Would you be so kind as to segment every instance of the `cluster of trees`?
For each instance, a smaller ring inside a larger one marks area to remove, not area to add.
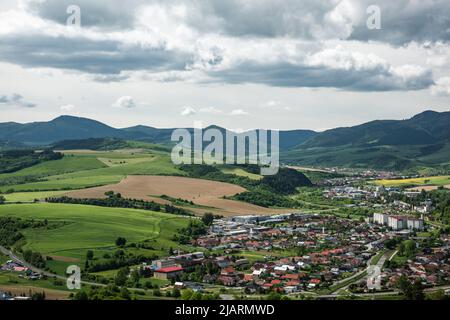
[[[0,173],[11,173],[37,164],[45,161],[56,160],[63,158],[63,154],[49,150],[45,150],[40,152],[36,152],[33,150],[5,150],[0,153]]]
[[[219,219],[223,217],[219,215],[215,215],[212,213],[205,213],[201,219],[201,220],[205,226],[209,226],[208,227],[212,225],[215,219]]]
[[[104,199],[97,199],[83,198],[81,199],[68,197],[66,196],[61,197],[47,198],[46,201],[52,203],[66,203],[75,204],[90,205],[106,207],[112,207],[127,208],[140,209],[154,211],[158,212],[163,211],[170,214],[183,215],[188,216],[193,215],[186,210],[169,205],[162,206],[152,201],[148,201],[137,199],[131,199],[123,198],[120,193],[115,194],[112,190],[104,194],[108,197]]]
[[[6,200],[4,196],[0,195],[0,205],[5,203]]]
[[[46,220],[42,221],[28,220],[12,217],[0,217],[0,245],[4,246],[8,246],[8,247],[13,245],[24,237],[20,231],[29,228],[37,228],[44,227],[48,225],[48,221]]]
[[[232,197],[233,199],[246,202],[257,205],[263,207],[297,207],[298,205],[297,201],[285,196],[274,193],[268,190],[261,188],[248,191],[236,195]]]
[[[297,188],[307,186],[309,187],[313,185],[310,180],[302,173],[294,169],[284,168],[280,168],[279,172],[275,175],[270,176],[266,176],[261,180],[261,184],[266,187],[271,191],[280,194],[292,194],[297,192]]]
[[[230,183],[238,185],[248,189],[250,189],[258,186],[260,182],[256,180],[249,179],[248,177],[238,176],[231,174],[226,174],[221,171],[217,167],[208,165],[181,165],[180,169],[188,174],[190,177],[210,180]]]
[[[132,298],[130,293],[128,289],[124,287],[120,288],[115,285],[109,285],[105,287],[91,287],[88,291],[82,290],[70,295],[73,300],[81,300],[79,301],[88,300],[131,300]]]
[[[135,255],[128,253],[121,249],[114,252],[113,256],[106,256],[101,260],[89,262],[91,260],[86,260],[85,271],[90,272],[97,272],[116,269],[124,267],[133,265],[137,265],[148,260],[149,259],[141,255]]]
[[[189,225],[185,228],[178,229],[179,233],[174,235],[173,240],[178,242],[181,244],[188,244],[194,239],[198,238],[198,237],[206,234],[207,232],[207,227],[202,221],[194,220],[190,220]]]
[[[412,282],[404,275],[403,275],[398,279],[396,284],[401,293],[409,300],[424,300],[425,295],[424,297],[423,287],[421,283],[420,279],[418,279],[413,282]]]
[[[124,140],[119,139],[115,138],[88,138],[90,139],[74,140],[69,140],[58,142],[52,146],[53,148],[59,150],[72,150],[79,149],[100,150],[104,151],[107,150],[115,150],[122,149],[128,147],[128,143]]]
[[[44,178],[44,175],[28,175],[24,176],[11,176],[5,177],[0,179],[0,186],[5,186],[3,187],[14,185],[23,184],[40,181]],[[12,188],[9,188],[5,189],[1,189],[1,192],[7,194],[15,192],[16,191]],[[34,191],[32,190],[26,190],[29,191]]]
[[[190,177],[199,178],[235,184],[246,188],[248,191],[234,197],[235,200],[243,201],[265,207],[296,207],[300,204],[294,200],[289,198],[288,195],[296,193],[298,187],[309,187],[313,185],[309,179],[302,173],[296,170],[287,168],[281,168],[277,174],[272,176],[266,176],[260,180],[253,180],[246,177],[233,175],[224,173],[215,166],[201,165],[183,165],[179,168],[188,173]],[[252,165],[243,165],[242,168],[248,172],[259,173],[259,167]]]
[[[401,242],[398,248],[398,255],[401,256],[408,258],[410,258],[414,256],[417,250],[416,244],[415,241],[411,240],[406,240]]]
[[[429,195],[430,199],[436,204],[435,207],[434,216],[444,224],[448,226],[449,224],[450,226],[450,192],[447,190],[439,190],[429,193]]]
[[[184,300],[220,300],[220,296],[218,293],[212,294],[204,294],[200,292],[194,292],[193,290],[189,289],[185,290],[183,290],[181,294],[181,299]]]
[[[46,267],[46,261],[43,257],[39,252],[35,252],[31,250],[25,250],[23,253],[23,257],[25,261],[38,268],[43,269]]]

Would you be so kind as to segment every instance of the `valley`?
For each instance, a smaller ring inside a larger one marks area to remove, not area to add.
[[[320,134],[306,131],[281,132],[281,168],[275,176],[262,176],[257,165],[174,165],[170,158],[171,144],[168,132],[153,128],[115,129],[94,123],[101,130],[85,139],[57,141],[45,134],[45,145],[20,145],[19,149],[0,149],[5,170],[0,173],[0,259],[0,289],[15,294],[44,291],[53,299],[96,299],[177,299],[182,294],[200,299],[220,299],[221,295],[238,299],[270,298],[302,299],[333,299],[348,296],[363,299],[372,292],[381,298],[393,297],[399,294],[394,284],[396,270],[408,274],[416,272],[409,260],[420,265],[421,254],[446,269],[449,218],[448,148],[445,141],[440,145],[408,144],[407,135],[413,133],[405,129],[403,144],[389,145],[387,136],[376,130],[368,135],[373,142],[378,135],[383,145],[368,145],[368,137],[349,143],[347,138],[362,128]],[[83,290],[68,291],[64,282],[67,266],[78,265],[82,272]],[[449,284],[445,272],[425,270],[427,293]],[[365,284],[374,266],[380,262],[385,279],[380,290],[371,291]],[[82,127],[87,120],[65,117],[55,121]],[[389,262],[387,255],[411,245],[412,240],[417,249],[402,253]],[[45,122],[34,125],[45,129]]]

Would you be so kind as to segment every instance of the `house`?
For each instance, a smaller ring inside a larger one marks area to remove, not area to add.
[[[298,292],[299,291],[297,286],[285,286],[283,289],[286,294]]]
[[[13,271],[18,272],[24,272],[28,271],[28,268],[20,266],[17,266],[13,268]]]
[[[246,282],[252,282],[253,280],[253,275],[251,274],[244,274],[244,276],[243,281]]]
[[[237,277],[233,276],[230,276],[221,274],[218,278],[218,281],[222,284],[226,286],[232,286],[236,285],[237,281],[238,281]]]
[[[170,266],[172,267],[161,268],[155,271],[154,274],[154,278],[158,279],[167,280],[174,279],[180,276],[183,272],[183,268],[179,266]]]
[[[173,267],[177,266],[176,262],[174,260],[170,259],[161,259],[163,260],[158,260],[152,261],[152,265],[154,269],[160,269],[164,268]]]

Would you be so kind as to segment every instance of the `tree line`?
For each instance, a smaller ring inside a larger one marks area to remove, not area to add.
[[[108,197],[106,198],[97,198],[93,199],[89,198],[74,198],[66,196],[46,198],[46,202],[53,203],[79,204],[84,205],[89,205],[105,207],[111,207],[126,208],[147,210],[159,212],[164,212],[172,214],[187,216],[193,215],[187,210],[170,205],[161,205],[156,203],[152,201],[147,201],[140,199],[133,199],[123,198],[120,193],[115,194],[112,190],[104,194]]]

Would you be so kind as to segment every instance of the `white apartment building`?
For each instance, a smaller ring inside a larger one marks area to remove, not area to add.
[[[373,215],[373,219],[374,223],[376,223],[382,225],[386,225],[388,221],[388,216],[386,214],[380,213],[374,213]]]
[[[374,223],[381,225],[385,225],[395,230],[400,230],[407,229],[412,230],[414,229],[419,230],[423,230],[424,226],[423,219],[418,219],[414,217],[408,216],[391,215],[380,213],[373,213],[373,219]]]

